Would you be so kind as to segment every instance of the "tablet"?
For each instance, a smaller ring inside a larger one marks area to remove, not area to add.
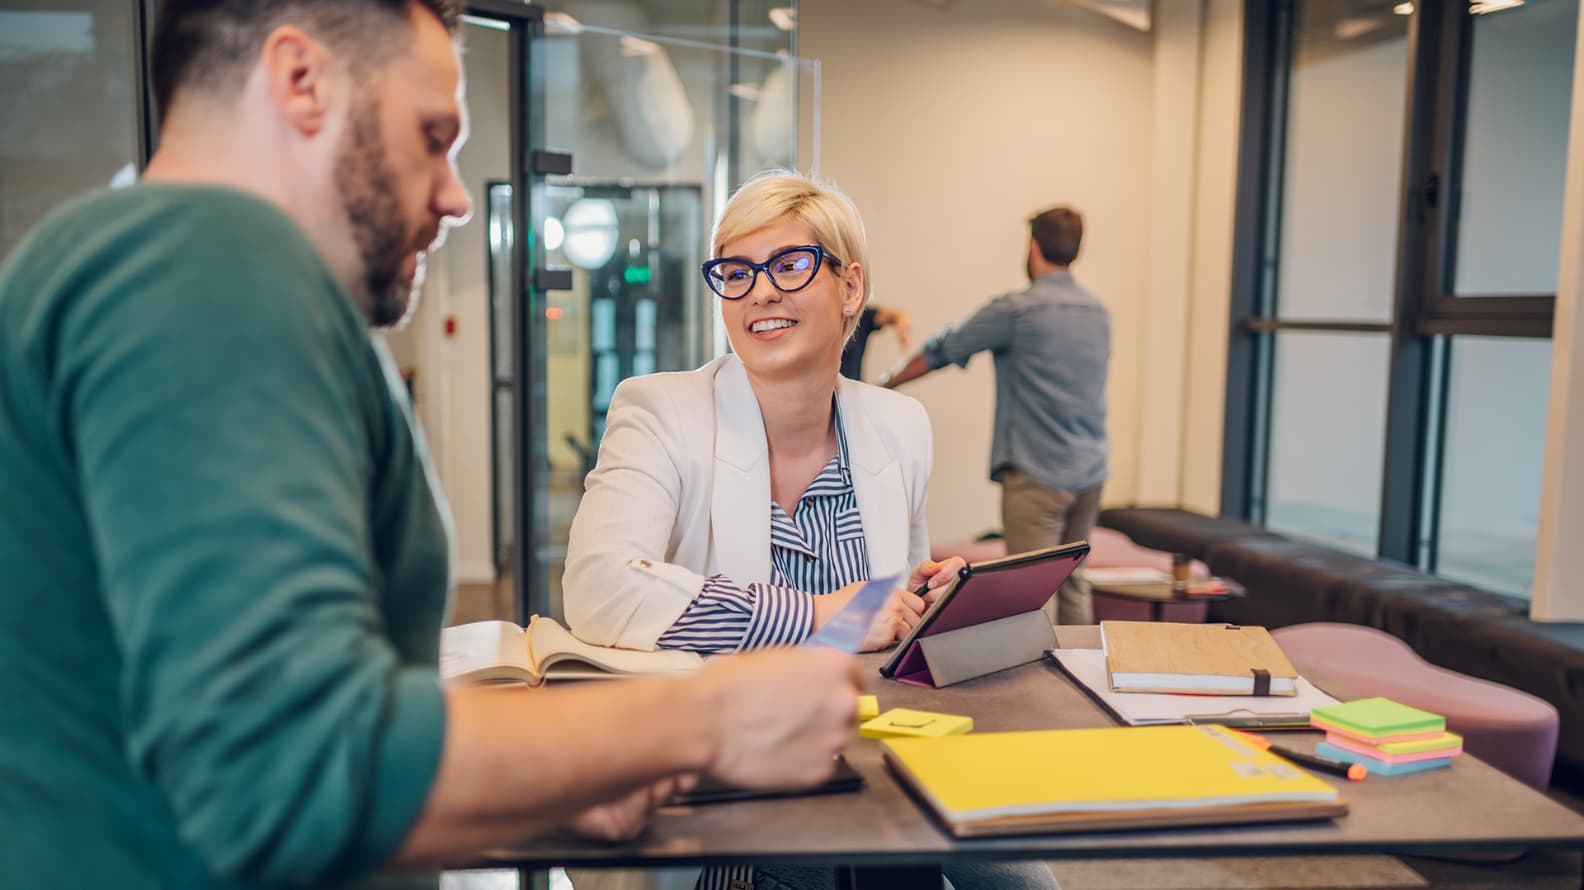
[[[968,565],[960,571],[956,583],[931,605],[881,668],[882,676],[893,677],[904,659],[917,648],[917,641],[922,638],[1042,608],[1090,551],[1088,543],[1082,541],[1033,551]]]

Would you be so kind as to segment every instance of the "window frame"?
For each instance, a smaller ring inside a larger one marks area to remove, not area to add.
[[[1437,560],[1447,390],[1455,336],[1551,338],[1556,294],[1518,296],[1454,295],[1447,291],[1449,260],[1456,256],[1457,218],[1456,186],[1461,175],[1462,141],[1473,33],[1466,0],[1419,0],[1407,26],[1408,77],[1391,322],[1282,316],[1276,300],[1288,94],[1300,0],[1245,0],[1243,110],[1240,124],[1222,475],[1221,515],[1264,524],[1268,486],[1275,339],[1283,331],[1378,333],[1391,337],[1377,555],[1433,571]]]

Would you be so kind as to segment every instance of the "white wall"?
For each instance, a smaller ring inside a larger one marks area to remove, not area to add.
[[[1186,334],[1188,343],[1184,388],[1180,489],[1182,507],[1212,515],[1219,514],[1235,203],[1242,78],[1242,4],[1237,0],[1209,0],[1204,11],[1199,89],[1199,123],[1192,237],[1190,306]]]
[[[830,0],[802,0],[798,52],[822,62],[822,172],[853,195],[868,225],[876,300],[911,312],[917,339],[958,320],[995,294],[1027,285],[1022,268],[1030,213],[1063,202],[1086,214],[1085,244],[1073,272],[1112,309],[1114,334],[1108,424],[1114,450],[1105,503],[1182,503],[1217,512],[1241,47],[1241,10],[1237,0],[1159,6],[1153,32],[1142,33],[1079,7],[1036,0],[996,0],[938,8],[896,0],[847,4]],[[947,368],[907,388],[926,405],[934,422],[936,457],[929,516],[936,541],[959,539],[1000,525],[998,488],[987,479],[994,395],[992,361],[980,355],[965,372]],[[866,363],[871,377],[901,356],[890,337],[874,339]]]
[[[1086,215],[1085,243],[1074,274],[1112,309],[1116,333],[1109,391],[1110,427],[1116,445],[1107,501],[1128,502],[1135,493],[1140,366],[1139,331],[1149,222],[1153,40],[1147,35],[1083,9],[1028,0],[986,0],[939,9],[902,0],[802,0],[798,52],[823,63],[822,173],[849,191],[866,217],[876,301],[910,311],[919,337],[958,320],[995,294],[1025,286],[1026,219],[1035,211],[1059,203],[1071,204]],[[934,540],[958,539],[999,525],[999,490],[987,479],[994,385],[989,356],[980,356],[964,371],[946,369],[907,388],[927,406],[935,426],[935,473],[931,483],[930,520]],[[899,356],[889,337],[877,337],[867,360],[871,376]]]
[[[1577,545],[1584,537],[1584,310],[1584,194],[1584,66],[1574,67],[1569,148],[1566,165],[1565,202],[1560,236],[1561,254],[1554,320],[1548,418],[1536,558],[1536,567],[1531,616],[1539,620],[1584,621],[1584,587],[1577,582],[1584,573],[1584,549]],[[1575,38],[1576,58],[1584,58],[1584,17],[1580,19]]]

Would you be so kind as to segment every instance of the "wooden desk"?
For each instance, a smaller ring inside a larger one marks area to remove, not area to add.
[[[1285,824],[965,840],[950,838],[896,781],[882,762],[880,742],[860,738],[847,749],[848,759],[867,781],[861,793],[662,809],[647,835],[627,845],[602,845],[564,837],[548,838],[476,865],[656,867],[705,864],[794,864],[840,866],[845,887],[911,887],[934,876],[944,860],[1109,857],[1394,853],[1505,848],[1584,849],[1584,818],[1467,754],[1454,760],[1451,769],[1354,783],[1330,777],[1350,804],[1350,814],[1338,820]],[[907,707],[973,715],[977,732],[1110,726],[1114,723],[1054,666],[1044,660],[940,690],[922,689],[876,677],[872,688],[882,708]],[[1059,628],[1064,646],[1097,645],[1093,628]],[[1320,734],[1284,734],[1284,744],[1309,749]],[[877,669],[884,655],[864,656]]]

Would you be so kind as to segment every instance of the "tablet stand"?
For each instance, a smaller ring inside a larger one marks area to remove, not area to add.
[[[1049,618],[1041,608],[950,631],[922,637],[916,640],[897,666],[894,678],[913,685],[943,687],[1038,660],[1049,650],[1056,647],[1056,638]]]

